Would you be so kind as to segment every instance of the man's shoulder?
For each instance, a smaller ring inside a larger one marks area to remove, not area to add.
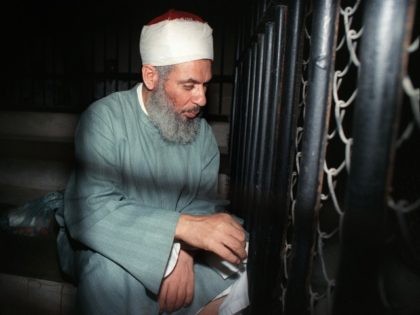
[[[126,91],[122,91],[114,92],[100,99],[95,101],[83,112],[81,116],[82,120],[92,121],[96,121],[104,123],[109,126],[113,125],[117,125],[122,123],[126,120],[126,116],[131,114],[129,108],[134,106],[135,99],[132,94],[136,94],[131,90]]]
[[[111,114],[114,116],[122,113],[121,106],[125,106],[129,105],[132,101],[132,93],[131,89],[126,91],[122,91],[114,92],[94,102],[88,107],[87,111],[92,112],[96,114]]]

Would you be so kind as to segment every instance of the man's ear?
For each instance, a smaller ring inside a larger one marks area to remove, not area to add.
[[[154,66],[145,64],[147,65],[142,65],[142,72],[143,82],[147,89],[149,90],[153,90],[157,87],[159,78],[158,72]]]

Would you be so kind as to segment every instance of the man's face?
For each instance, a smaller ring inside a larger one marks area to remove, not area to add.
[[[205,106],[206,102],[206,97],[205,95],[208,83],[212,76],[210,60],[196,60],[175,65],[173,67],[164,83],[164,90],[173,107],[173,110],[186,120],[194,119],[199,113],[201,107]]]
[[[200,108],[206,104],[206,99],[205,95],[207,84],[211,78],[211,61],[207,60],[198,60],[172,66],[170,71],[164,80],[159,80],[157,88],[152,93],[146,104],[149,116],[152,122],[159,130],[163,138],[170,142],[186,144],[192,142],[198,133],[200,123],[197,117],[200,111]]]

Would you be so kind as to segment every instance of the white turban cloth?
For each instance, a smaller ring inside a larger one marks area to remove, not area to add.
[[[194,60],[207,59],[213,60],[213,43],[212,30],[208,24],[197,17],[197,20],[191,18],[192,14],[188,14],[183,18],[182,13],[184,12],[171,10],[160,17],[156,18],[150,23],[143,27],[140,38],[140,53],[143,64],[148,64],[156,66],[163,66],[177,64]]]

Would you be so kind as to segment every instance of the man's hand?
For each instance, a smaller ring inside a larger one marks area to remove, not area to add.
[[[225,213],[218,213],[211,215],[203,216],[181,215],[176,228],[175,238],[181,240],[194,247],[213,252],[223,259],[235,264],[240,263],[247,255],[245,248],[246,241],[245,238],[245,232],[241,225],[230,215]]]
[[[169,276],[164,279],[161,286],[158,297],[158,301],[160,309],[160,312],[173,312],[190,304],[192,301],[194,293],[194,282],[193,259],[189,253],[181,249],[179,253],[178,261],[174,269]]]

